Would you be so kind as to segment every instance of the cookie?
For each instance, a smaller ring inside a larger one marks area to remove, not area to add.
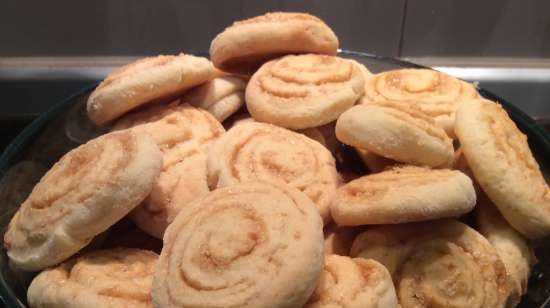
[[[527,138],[517,127],[505,111],[499,104],[485,100],[473,100],[460,106],[456,115],[456,133],[469,166],[477,181],[508,222],[517,230],[525,236],[532,239],[544,237],[550,233],[550,190],[531,151],[527,142]]]
[[[457,79],[447,74],[427,69],[401,69],[397,70],[392,70],[373,75],[367,79],[365,94],[359,103],[365,104],[390,100],[407,105],[415,105],[424,113],[434,119],[436,123],[445,129],[449,136],[454,137],[454,115],[457,108],[465,101],[479,96],[473,85]]]
[[[183,102],[188,103],[198,108],[204,109],[210,112],[218,121],[222,122],[241,108],[244,104],[244,92],[247,83],[243,78],[235,76],[231,76],[221,76],[214,79],[189,91],[179,99]]]
[[[290,55],[265,63],[251,78],[247,86],[245,94],[248,111],[257,121],[266,122],[292,129],[302,129],[320,126],[336,120],[341,113],[355,104],[364,91],[364,79],[363,74],[357,65],[352,61],[337,57],[322,55],[307,54],[303,55]]]
[[[325,222],[330,221],[329,206],[334,197],[338,183],[338,176],[335,165],[334,159],[329,151],[319,143],[301,134],[269,124],[256,122],[246,122],[237,125],[228,130],[225,134],[213,143],[208,154],[208,175],[210,187],[215,188],[233,185],[241,182],[263,180],[277,181],[285,183],[304,192],[316,205]]]
[[[174,96],[214,78],[217,73],[208,59],[184,54],[175,56],[160,56],[141,59],[117,69],[106,77],[92,93],[88,99],[87,106],[87,112],[90,119],[95,125],[105,125],[129,111],[145,104],[165,98]]]
[[[533,251],[525,239],[506,222],[494,205],[490,202],[486,196],[479,197],[475,210],[475,214],[477,226],[477,230],[491,243],[500,257],[504,264],[511,284],[511,293],[507,303],[507,307],[516,307],[519,303],[522,297],[527,291],[527,285],[533,266],[537,262]]]
[[[454,158],[454,150],[452,141],[441,127],[437,126],[433,120],[414,107],[408,106],[393,102],[382,102],[374,104],[355,106],[344,112],[338,119],[336,123],[336,136],[343,143],[370,151],[381,156],[405,163],[435,167],[450,167]]]
[[[323,272],[314,293],[304,308],[324,308],[335,307],[356,308],[373,307],[398,308],[398,303],[396,294],[392,279],[386,268],[381,264],[373,260],[360,258],[351,258],[343,256],[331,255],[326,258]]]
[[[344,227],[340,227],[334,224],[332,224],[324,228],[324,249],[325,255],[335,255],[348,256],[351,248],[352,243],[355,237],[361,230],[361,228]]]
[[[70,260],[56,267],[43,271],[35,277],[29,287],[27,295],[29,306],[33,308],[43,308],[47,307],[66,308],[128,307],[145,308],[153,308],[151,297],[151,288],[154,268],[159,256],[151,251],[137,249],[123,248],[94,251]]]
[[[123,217],[140,203],[150,192],[160,172],[162,164],[162,155],[152,139],[147,136],[128,131],[107,134],[92,140],[67,153],[44,175],[12,219],[4,236],[4,244],[11,261],[20,268],[27,270],[39,270],[63,261],[88,244],[94,236],[104,231]]]
[[[313,203],[306,195],[288,185],[256,181],[218,189],[181,211],[167,230],[164,239],[164,245],[153,280],[153,300],[155,307],[248,307],[253,308],[302,307],[314,290],[323,267],[323,245],[322,222]]]
[[[215,66],[223,71],[246,74],[252,73],[265,62],[274,58],[287,54],[312,53],[332,55],[337,54],[338,39],[331,29],[319,18],[305,13],[275,12],[236,22],[215,37],[210,46],[210,56]]]
[[[367,150],[359,148],[354,148],[357,154],[365,166],[368,168],[371,173],[377,173],[385,170],[399,164],[397,162],[379,155]]]
[[[164,162],[162,170],[149,196],[130,215],[131,219],[142,229],[152,236],[162,239],[164,231],[168,225],[175,217],[181,208],[190,202],[209,192],[207,177],[207,148],[211,142],[224,133],[224,128],[213,116],[206,111],[186,104],[180,104],[176,102],[168,105],[155,105],[123,117],[115,124],[114,129],[130,129],[136,132],[147,134],[153,138],[163,153]]]
[[[471,180],[460,171],[444,169],[431,169],[407,166],[361,177],[344,185],[338,189],[337,195],[331,206],[331,214],[334,221],[339,225],[349,226],[371,224],[391,224],[429,220],[448,217],[457,217],[472,210],[476,202],[476,194]]]
[[[466,225],[454,220],[440,220],[431,222],[381,226],[372,228],[360,234],[354,241],[350,256],[376,260],[385,266],[392,276],[401,308],[420,307],[495,308],[504,306],[510,291],[505,268],[494,248],[482,235]]]

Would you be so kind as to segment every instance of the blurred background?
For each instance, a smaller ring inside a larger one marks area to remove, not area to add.
[[[545,126],[550,122],[550,0],[413,0],[267,1],[245,0],[221,1],[189,0],[144,1],[117,0],[71,1],[67,0],[37,1],[3,0],[0,9],[0,129],[14,131],[70,94],[103,78],[110,70],[139,56],[162,54],[207,52],[212,38],[234,21],[272,11],[298,11],[309,12],[322,18],[338,35],[341,48],[401,58],[434,67],[470,81],[478,81],[481,85],[517,105]]]

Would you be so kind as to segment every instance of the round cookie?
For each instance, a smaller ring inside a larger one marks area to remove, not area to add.
[[[527,291],[527,285],[532,268],[536,262],[536,258],[532,249],[524,238],[507,223],[492,203],[483,195],[479,199],[475,209],[475,214],[477,225],[477,229],[494,247],[504,264],[511,284],[511,293],[507,303],[507,307],[516,307],[519,303],[522,297]]]
[[[304,192],[316,205],[321,216],[326,223],[330,220],[329,211],[329,206],[334,197],[338,183],[338,176],[335,165],[334,159],[329,151],[319,143],[301,134],[269,124],[256,122],[244,122],[233,127],[225,134],[213,143],[208,154],[208,173],[209,183],[211,188],[230,186],[241,182],[262,180],[277,181],[285,183]]]
[[[88,99],[87,110],[90,120],[97,125],[105,125],[131,110],[148,103],[164,98],[174,96],[186,90],[210,80],[215,77],[216,71],[208,59],[184,54],[174,56],[160,56],[141,59],[117,69],[106,77],[92,93]]]
[[[222,307],[265,308],[302,307],[314,290],[323,266],[323,245],[322,222],[313,203],[306,195],[288,185],[256,181],[218,189],[181,211],[167,230],[164,239],[164,245],[153,280],[153,300],[155,307],[171,308],[176,307]]]
[[[123,217],[140,203],[149,193],[161,170],[162,158],[160,151],[151,138],[128,131],[107,134],[92,140],[68,152],[45,174],[11,220],[4,238],[4,244],[11,261],[20,268],[27,270],[39,270],[56,264],[66,259],[88,244],[94,236],[104,231]]]
[[[343,113],[336,122],[336,136],[343,143],[370,151],[381,156],[401,162],[418,165],[425,165],[433,167],[450,167],[454,158],[454,150],[452,142],[443,129],[436,125],[433,120],[414,107],[388,101],[374,104],[354,106]]]
[[[164,162],[162,170],[150,194],[130,215],[131,219],[142,229],[152,236],[161,239],[166,228],[183,206],[209,192],[207,177],[207,148],[211,142],[224,133],[224,127],[207,111],[184,104],[173,103],[168,105],[154,105],[148,108],[130,114],[120,119],[113,129],[124,129],[129,128],[135,132],[147,134],[153,138],[163,153]]]
[[[113,308],[122,307],[153,308],[151,297],[151,288],[154,268],[159,256],[151,251],[137,249],[123,248],[111,249],[94,251],[65,262],[55,268],[47,269],[36,276],[29,287],[27,295],[29,306],[33,308],[55,307],[60,308],[96,308],[100,307]]]
[[[331,216],[338,225],[349,226],[371,224],[391,224],[429,220],[447,217],[456,217],[472,210],[476,202],[476,195],[471,179],[459,171],[444,169],[431,169],[410,166],[396,168],[356,179],[340,187],[334,201],[331,205]]]
[[[373,75],[367,79],[365,93],[360,103],[365,104],[384,101],[390,101],[399,102],[406,105],[416,105],[421,111],[435,120],[437,124],[444,128],[450,137],[454,137],[454,114],[457,108],[466,100],[478,97],[479,95],[473,85],[457,79],[447,74],[427,69],[402,69],[398,70],[392,70]]]
[[[257,121],[266,122],[292,129],[302,129],[319,126],[334,121],[344,111],[354,105],[364,91],[364,79],[363,74],[357,64],[350,60],[332,56],[306,54],[304,55],[290,55],[265,63],[251,78],[246,89],[246,104],[249,112]]]
[[[381,226],[372,228],[360,234],[354,241],[350,256],[376,260],[384,265],[392,276],[396,289],[401,308],[435,307],[478,308],[503,308],[510,291],[505,268],[494,248],[483,236],[463,223],[453,220],[440,220],[429,222]]]
[[[507,221],[517,230],[525,236],[532,239],[541,238],[550,234],[550,190],[531,151],[527,142],[527,138],[517,127],[500,105],[486,100],[473,100],[461,105],[456,114],[456,133],[469,166],[483,190],[497,207]]]
[[[333,255],[326,257],[324,269],[316,289],[314,293],[304,308],[331,308],[335,307],[350,308],[380,307],[389,308],[395,308],[399,307],[395,290],[391,277],[386,268],[381,264],[373,260],[360,258],[353,259],[345,256]]]
[[[236,22],[215,37],[210,46],[210,56],[215,66],[223,71],[246,74],[252,73],[265,62],[285,54],[310,53],[333,55],[337,54],[338,39],[331,29],[319,18],[305,13],[275,12]]]
[[[244,93],[247,82],[242,78],[235,76],[221,76],[216,78],[189,91],[179,99],[183,102],[188,103],[198,108],[204,109],[210,112],[218,121],[222,122],[241,108],[244,104]]]

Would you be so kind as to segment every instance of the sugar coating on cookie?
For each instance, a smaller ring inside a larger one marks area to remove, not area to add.
[[[210,46],[210,56],[215,66],[223,71],[246,74],[252,73],[265,62],[277,57],[288,54],[313,53],[320,54],[335,55],[338,47],[338,40],[335,34],[323,21],[316,17],[305,13],[275,12],[236,22],[215,37]]]
[[[436,124],[433,119],[425,115],[416,107],[388,101],[364,105],[357,105],[342,113],[336,123],[336,136],[343,143],[370,151],[381,156],[405,163],[435,167],[451,167],[454,157],[454,150],[452,142],[443,129]]]
[[[321,308],[338,307],[353,308],[376,307],[398,308],[398,303],[396,294],[392,279],[386,268],[381,264],[373,260],[360,258],[352,258],[345,256],[332,255],[326,257],[324,269],[315,291],[304,308]]]
[[[492,308],[503,307],[510,293],[510,288],[504,265],[492,245],[478,232],[466,225],[455,220],[439,220],[429,222],[380,226],[369,229],[358,236],[352,245],[351,256],[376,260],[385,266],[392,276],[396,289],[400,305],[404,308],[423,307]]]
[[[218,77],[185,93],[180,99],[183,103],[188,103],[195,107],[204,109],[210,112],[218,121],[222,122],[241,108],[245,104],[244,95],[247,82],[245,79],[237,76],[226,75]]]
[[[338,183],[338,177],[333,156],[323,145],[301,134],[269,124],[256,122],[246,122],[233,127],[225,134],[213,143],[208,154],[208,171],[209,183],[211,188],[228,186],[247,181],[263,180],[278,181],[289,185],[305,193],[316,205],[325,222],[330,221],[329,206],[334,197]]]
[[[400,69],[387,71],[372,75],[366,82],[365,94],[361,99],[360,103],[365,104],[389,100],[407,105],[415,105],[423,112],[434,119],[436,123],[445,129],[449,136],[454,137],[454,114],[457,108],[465,101],[480,96],[472,85],[447,74],[427,69]]]
[[[174,218],[182,207],[210,191],[207,182],[207,151],[209,144],[225,132],[221,124],[207,111],[177,102],[167,105],[157,105],[129,114],[118,121],[113,129],[128,129],[151,136],[161,150],[164,159],[163,168],[149,196],[130,215],[133,221],[141,228],[149,234],[161,239],[165,229]]]
[[[390,224],[430,220],[448,217],[457,217],[468,212],[475,206],[476,196],[472,181],[460,171],[444,169],[432,169],[408,166],[409,167],[398,167],[382,172],[361,177],[342,186],[338,189],[336,197],[331,206],[331,216],[337,224],[349,226],[371,224]]]
[[[175,56],[160,56],[141,59],[117,69],[106,77],[90,95],[87,102],[87,113],[91,121],[97,125],[105,125],[129,111],[141,106],[167,97],[171,97],[210,80],[215,77],[216,71],[208,59],[189,55],[182,54]]]
[[[253,308],[302,307],[314,290],[323,267],[323,245],[322,222],[314,205],[305,194],[285,184],[255,181],[217,189],[180,212],[165,234],[164,245],[153,280],[153,300],[155,307],[248,307]]]
[[[58,266],[44,271],[34,278],[28,290],[27,296],[30,307],[85,308],[110,307],[123,307],[152,308],[151,290],[154,268],[158,259],[158,255],[150,251],[138,249],[121,248],[93,251],[65,262]]]
[[[305,55],[292,55],[270,61],[262,66],[251,78],[246,89],[246,104],[249,112],[256,120],[270,123],[290,129],[302,129],[324,125],[335,120],[343,112],[354,104],[364,92],[364,77],[357,64],[349,60],[332,56],[307,54]]]
[[[498,208],[506,220],[517,230],[528,238],[542,238],[550,233],[550,190],[532,153],[527,142],[527,138],[518,128],[500,104],[485,100],[472,100],[462,105],[458,110],[456,116],[456,133],[469,166],[483,190]]]
[[[20,268],[27,270],[39,270],[59,263],[77,252],[91,241],[94,236],[104,231],[137,206],[149,193],[160,172],[162,164],[162,156],[157,146],[150,137],[126,131],[106,134],[74,149],[63,156],[42,178],[11,220],[4,238],[4,245],[11,261]]]

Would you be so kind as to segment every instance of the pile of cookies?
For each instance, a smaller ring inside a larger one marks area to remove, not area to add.
[[[233,23],[212,41],[209,59],[183,54],[142,59],[114,71],[92,92],[86,108],[92,123],[113,130],[70,151],[46,173],[12,219],[3,242],[13,265],[28,271],[40,271],[27,290],[29,307],[248,307],[252,308],[295,307],[514,307],[520,300],[535,260],[529,240],[539,239],[550,234],[550,192],[525,138],[499,104],[482,99],[472,85],[434,70],[406,69],[372,74],[362,64],[336,56],[339,39],[325,23],[312,15],[297,13],[272,13]],[[147,235],[162,240],[160,255],[148,249],[142,232],[116,236],[100,249],[85,247],[121,219],[129,219]],[[367,168],[369,174],[343,173],[335,162],[343,149],[355,149]],[[130,248],[129,241],[143,246]]]

